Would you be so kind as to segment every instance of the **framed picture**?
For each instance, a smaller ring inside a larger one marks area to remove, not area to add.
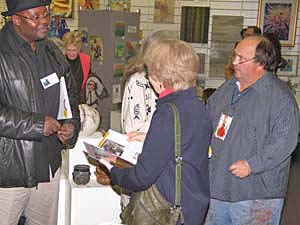
[[[287,61],[287,65],[283,68],[281,68],[277,71],[277,75],[282,76],[297,76],[298,62],[298,55],[283,55],[282,57]]]
[[[155,0],[154,3],[154,23],[173,23],[174,19],[175,4],[175,0]]]
[[[71,0],[54,0],[50,5],[51,15],[53,16],[57,16],[61,17],[70,18],[72,17],[73,7],[73,1]]]
[[[261,28],[263,33],[265,32],[270,33],[274,33],[278,36],[282,46],[295,46],[295,38],[297,25],[298,9],[299,0],[284,0],[286,1],[278,0],[259,0],[258,16],[257,21],[257,25]]]
[[[197,43],[208,43],[209,23],[210,13],[210,9],[211,8],[207,7],[182,6],[181,10],[182,14],[181,18],[180,35],[180,39],[186,41],[186,42]]]

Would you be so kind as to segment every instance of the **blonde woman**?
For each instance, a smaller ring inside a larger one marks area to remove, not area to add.
[[[76,81],[77,86],[78,90],[80,93],[80,103],[85,103],[85,86],[88,76],[90,72],[90,65],[91,61],[90,56],[81,52],[82,45],[82,41],[80,33],[76,32],[69,32],[64,34],[63,41],[65,48],[65,54],[68,61],[70,63],[72,72]]]

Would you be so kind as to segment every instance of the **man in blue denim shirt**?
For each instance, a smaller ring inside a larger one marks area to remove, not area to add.
[[[223,84],[208,100],[208,107],[212,117],[214,131],[211,145],[213,153],[210,163],[210,181],[211,199],[210,206],[205,225],[253,225],[279,224],[281,212],[287,187],[291,154],[295,149],[298,136],[299,112],[294,98],[288,87],[273,74],[276,67],[274,45],[267,39],[260,36],[244,38],[235,49],[235,56],[233,60],[235,76]]]

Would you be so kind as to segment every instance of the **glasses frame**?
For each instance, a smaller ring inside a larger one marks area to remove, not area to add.
[[[244,58],[242,57],[244,56],[236,55],[232,57],[231,56],[232,62],[232,63],[237,65],[244,64],[245,63],[256,59],[256,56],[252,57],[253,58],[246,59],[236,62],[235,63],[236,59],[235,61],[236,57]]]
[[[42,15],[36,16],[38,15],[33,15],[33,17],[26,16],[19,14],[16,13],[15,15],[20,17],[26,19],[36,22],[37,22],[42,19],[49,19],[50,17],[50,12],[47,12]]]

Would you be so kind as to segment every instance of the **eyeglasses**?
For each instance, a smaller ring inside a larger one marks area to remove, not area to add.
[[[25,19],[31,20],[35,22],[36,22],[42,19],[49,19],[50,17],[50,13],[48,12],[43,13],[45,14],[39,15],[34,15],[30,17],[19,14],[14,14]]]
[[[242,56],[238,55],[231,57],[233,64],[242,64],[256,59],[256,56],[255,56],[251,58],[247,59]]]

